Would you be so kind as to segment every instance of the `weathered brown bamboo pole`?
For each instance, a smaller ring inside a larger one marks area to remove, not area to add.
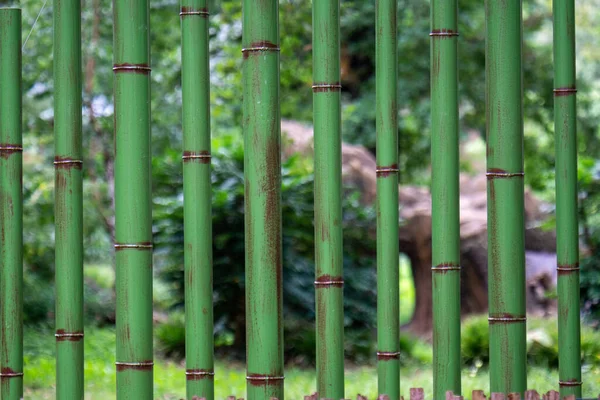
[[[115,231],[117,316],[116,326],[117,336],[117,400],[153,399],[152,292],[152,226],[151,203],[150,106],[149,0],[114,0],[114,54],[115,138],[115,206],[116,210]]]
[[[576,107],[575,29],[575,0],[553,0],[554,29],[554,109],[556,166],[556,195],[557,269],[559,356],[559,381],[561,396],[574,395],[579,398],[582,394],[581,369],[580,317],[579,238],[578,216]]]
[[[399,400],[400,395],[399,328],[399,251],[398,228],[399,215],[398,204],[398,171],[397,78],[398,59],[397,54],[397,0],[376,0],[376,48],[377,144],[377,238],[377,325],[378,347],[378,391],[380,395],[386,395],[392,400]]]
[[[212,249],[211,174],[210,163],[211,157],[210,128],[209,65],[208,38],[209,14],[206,0],[181,0],[182,60],[183,150],[185,271],[186,351],[186,365],[187,399],[198,399],[213,400],[214,396],[213,326]]]
[[[317,392],[319,398],[343,399],[344,394],[343,267],[342,238],[341,171],[340,40],[340,29],[339,0],[313,1],[313,83],[315,190],[314,201],[315,209],[316,299],[316,324]]]
[[[57,348],[56,381],[56,397],[60,400],[84,399],[83,309],[83,252],[82,149],[81,132],[82,128],[81,111],[82,107],[81,52],[81,0],[54,0],[54,82],[55,176],[55,223],[56,251],[55,255],[56,307],[56,343]]]
[[[243,0],[243,108],[245,203],[246,286],[247,388],[248,400],[268,400],[273,397],[283,399],[283,377],[282,273],[281,167],[281,162],[279,94],[279,49],[278,0]]]
[[[0,12],[0,232],[0,308],[0,399],[5,400],[20,400],[23,395],[23,261],[22,255],[23,245],[22,218],[22,95],[21,72],[21,10],[2,8]]]

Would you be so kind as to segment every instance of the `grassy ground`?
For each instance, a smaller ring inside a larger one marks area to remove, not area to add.
[[[86,400],[95,399],[107,400],[115,398],[115,381],[114,358],[115,338],[113,329],[87,329],[85,347],[86,355],[85,367],[86,389]],[[35,330],[27,329],[25,339],[25,398],[40,400],[54,399],[54,338],[51,330]],[[182,365],[158,359],[155,362],[155,399],[172,400],[184,398],[185,388],[184,369]],[[218,362],[216,366],[216,399],[224,399],[228,395],[245,396],[245,373],[243,365]],[[354,399],[358,392],[375,399],[376,389],[376,371],[373,366],[348,368],[346,374],[346,397]],[[286,370],[285,390],[287,399],[302,399],[304,395],[314,391],[315,383],[315,371],[290,368]],[[403,393],[408,393],[409,387],[423,387],[428,398],[431,394],[431,366],[415,366],[410,368],[403,368],[401,375]],[[529,369],[529,386],[539,391],[545,391],[555,388],[557,377],[557,371],[536,367]],[[489,390],[487,370],[464,369],[463,374],[463,392],[468,393],[474,389]],[[585,370],[583,379],[585,383],[584,390],[585,397],[596,397],[600,392],[600,368]]]

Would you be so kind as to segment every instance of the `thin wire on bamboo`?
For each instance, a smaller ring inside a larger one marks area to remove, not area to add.
[[[313,96],[315,189],[314,193],[315,215],[316,313],[316,351],[317,393],[320,398],[344,398],[343,270],[342,237],[341,172],[340,39],[339,0],[313,1]]]
[[[490,385],[491,392],[523,394],[526,388],[526,334],[524,227],[523,133],[522,88],[522,11],[521,0],[506,2],[486,1],[486,85],[487,135],[488,261],[489,293]]]
[[[182,35],[182,94],[183,116],[183,162],[185,267],[186,381],[187,399],[202,397],[209,400],[214,399],[214,366],[212,262],[211,154],[210,132],[209,61],[208,33],[209,13],[206,0],[182,0],[180,12]]]
[[[581,369],[580,316],[578,311],[580,307],[579,274],[579,247],[577,186],[576,93],[575,58],[575,7],[574,0],[554,0],[553,5],[554,31],[554,108],[556,167],[556,197],[557,269],[559,360],[559,381],[561,396],[574,395],[579,398],[582,394]]]
[[[460,368],[461,364],[460,347],[460,243],[459,220],[459,155],[457,45],[458,36],[457,21],[458,6],[456,0],[432,0],[431,7],[431,107],[432,122],[431,145],[432,175],[432,266],[433,308],[433,379],[434,397],[442,399],[448,389],[460,394],[461,390]]]
[[[376,77],[377,117],[376,122],[377,134],[376,139],[377,171],[377,291],[378,391],[394,400],[399,400],[400,393],[399,332],[399,257],[398,222],[399,218],[398,201],[398,171],[397,78],[397,0],[378,0],[376,4]]]
[[[55,230],[56,334],[56,397],[61,400],[82,399],[84,395],[84,362],[83,289],[83,244],[82,155],[81,119],[82,91],[81,46],[81,2],[77,0],[54,0],[54,120],[55,142]]]
[[[0,398],[7,400],[20,400],[23,395],[23,273],[22,186],[22,127],[21,38],[21,9],[3,7],[0,11],[0,229],[0,305]]]
[[[152,253],[150,119],[149,102],[150,98],[149,5],[148,0],[114,0],[114,51],[115,139],[115,210],[116,294],[117,306],[116,323],[117,345],[116,363],[117,377],[117,399],[151,399],[153,395],[152,308]]]
[[[267,400],[272,397],[283,398],[283,377],[282,258],[281,182],[281,152],[279,98],[279,51],[278,0],[255,1],[243,0],[243,113],[245,200],[246,306],[247,394],[248,400]]]

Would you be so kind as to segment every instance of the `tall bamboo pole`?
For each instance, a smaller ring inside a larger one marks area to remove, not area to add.
[[[77,0],[54,0],[54,46],[55,128],[55,221],[56,251],[55,255],[56,275],[56,334],[57,348],[56,391],[57,400],[84,399],[83,338],[83,271],[82,196],[81,87],[81,2]]]
[[[486,90],[487,128],[488,261],[489,293],[490,377],[490,392],[519,392],[523,395],[526,385],[526,324],[525,291],[523,146],[522,85],[522,10],[521,0],[497,1],[487,0],[486,5]]]
[[[117,399],[151,399],[153,391],[152,312],[152,256],[151,199],[150,121],[149,100],[150,89],[149,44],[149,0],[114,0],[114,65],[115,121],[115,198],[116,218],[115,249],[116,253],[117,337]]]
[[[184,219],[185,263],[186,353],[186,367],[187,399],[198,398],[213,400],[214,396],[213,328],[212,247],[212,231],[210,149],[209,69],[208,24],[209,13],[206,0],[182,0],[180,13],[182,34],[182,79],[183,133]]]
[[[318,398],[327,398],[340,399],[344,397],[343,274],[341,184],[341,152],[340,63],[339,0],[313,1],[313,99],[314,139],[315,207],[316,299],[316,328],[317,388]]]
[[[283,399],[283,383],[282,264],[281,175],[279,87],[279,49],[278,0],[243,0],[243,109],[245,197],[246,296],[247,380],[247,396],[249,400]]]
[[[0,9],[0,225],[0,316],[0,398],[4,400],[17,400],[23,397],[23,295],[22,291],[23,277],[22,247],[23,243],[22,228],[22,142],[21,47],[21,9]]]
[[[559,371],[559,380],[561,396],[574,395],[581,398],[580,324],[579,257],[578,236],[577,177],[576,99],[575,50],[575,7],[574,0],[554,0],[553,5],[554,27],[554,104],[556,160],[556,196],[558,281],[557,282],[558,297]]]
[[[376,46],[377,144],[377,243],[377,285],[378,379],[378,393],[388,395],[390,400],[400,400],[399,334],[399,255],[398,222],[399,218],[398,205],[398,140],[397,107],[397,7],[396,0],[377,0],[376,5]]]
[[[434,398],[444,399],[446,391],[450,390],[457,394],[461,393],[460,326],[460,245],[459,216],[459,159],[457,44],[458,35],[457,24],[457,1],[433,0],[431,4],[431,99],[432,131],[431,135],[432,183],[432,246],[433,320],[434,324],[433,339],[433,376]]]

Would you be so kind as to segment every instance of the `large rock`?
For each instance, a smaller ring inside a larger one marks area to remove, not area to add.
[[[463,316],[472,313],[481,313],[487,310],[487,186],[485,174],[481,172],[472,176],[464,174],[460,176],[460,225],[461,247],[461,304]],[[428,187],[402,186],[400,190],[400,214],[402,223],[399,228],[400,248],[410,259],[416,292],[415,313],[408,328],[417,333],[426,334],[432,329],[431,278],[431,195]],[[545,217],[542,205],[530,191],[525,190],[525,210],[526,228],[525,232],[527,295],[528,313],[547,314],[553,311],[554,305],[545,297],[545,291],[556,284],[555,257],[555,234],[538,228],[539,222]],[[358,188],[362,194],[361,199],[366,205],[375,202],[376,192],[375,158],[369,151],[360,146],[342,144],[342,170],[344,183]],[[282,121],[283,149],[284,158],[296,153],[312,156],[314,148],[312,127],[291,121]]]

